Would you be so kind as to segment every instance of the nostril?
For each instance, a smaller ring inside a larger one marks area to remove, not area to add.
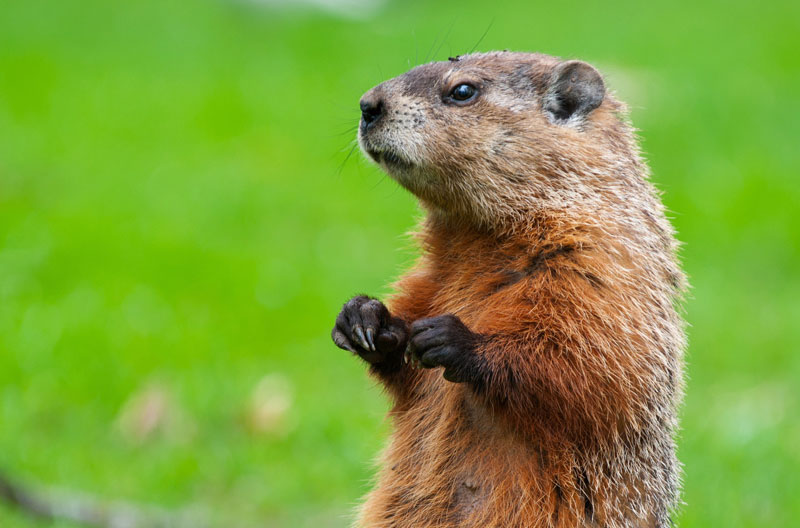
[[[360,102],[360,106],[362,113],[362,119],[365,126],[369,126],[376,122],[383,112],[383,102],[379,99],[362,99]]]

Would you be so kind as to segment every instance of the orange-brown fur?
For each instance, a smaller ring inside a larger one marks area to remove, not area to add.
[[[456,63],[437,63],[377,87],[390,106],[395,95],[423,125],[409,126],[398,105],[395,123],[378,137],[402,154],[406,144],[413,167],[382,166],[419,197],[428,214],[418,235],[423,254],[415,267],[396,283],[396,294],[387,302],[391,314],[408,322],[444,314],[456,314],[471,331],[488,337],[477,350],[492,375],[484,390],[443,380],[440,370],[407,367],[380,378],[392,397],[393,439],[384,454],[377,484],[361,509],[358,525],[371,528],[665,526],[677,499],[678,469],[674,453],[675,408],[681,395],[683,327],[675,307],[685,283],[675,258],[676,243],[624,115],[624,106],[607,93],[601,105],[580,122],[566,125],[549,122],[540,109],[550,74],[561,61],[544,55],[492,53],[467,56]],[[446,79],[466,73],[484,79],[486,98],[467,108],[443,109],[419,90],[421,76]]]

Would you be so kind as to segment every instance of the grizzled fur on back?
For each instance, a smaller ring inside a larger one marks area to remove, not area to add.
[[[370,90],[361,101],[364,117],[358,137],[364,152],[418,199],[427,212],[417,235],[423,253],[414,268],[398,281],[386,313],[364,341],[346,311],[384,306],[364,296],[341,315],[333,334],[337,344],[364,357],[392,398],[393,432],[376,485],[362,507],[358,523],[365,527],[665,527],[678,498],[678,467],[673,439],[682,384],[683,325],[676,309],[686,282],[677,262],[674,234],[641,157],[623,105],[607,92],[601,76],[589,65],[538,54],[493,52],[419,66]],[[442,327],[443,336],[425,356],[422,334]],[[371,356],[373,334],[383,336],[384,343]]]

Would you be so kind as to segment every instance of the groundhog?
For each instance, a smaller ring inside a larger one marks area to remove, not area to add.
[[[426,214],[417,235],[422,253],[416,265],[396,283],[396,292],[385,304],[368,296],[356,296],[345,304],[331,333],[335,344],[363,358],[391,396],[394,433],[384,454],[377,484],[361,508],[357,525],[370,528],[519,527],[666,527],[678,500],[679,466],[675,454],[676,407],[682,394],[684,327],[679,311],[685,280],[676,256],[677,243],[636,142],[624,105],[607,92],[603,78],[590,64],[538,54],[495,52],[471,54],[417,67],[368,91],[360,101],[362,116],[357,139],[367,156],[418,198]]]

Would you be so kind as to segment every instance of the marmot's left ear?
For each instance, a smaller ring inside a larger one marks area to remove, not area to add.
[[[567,120],[573,116],[584,116],[602,104],[605,94],[605,86],[602,76],[593,66],[581,61],[567,61],[558,65],[553,72],[550,79],[550,83],[543,100],[543,108],[557,121]]]

